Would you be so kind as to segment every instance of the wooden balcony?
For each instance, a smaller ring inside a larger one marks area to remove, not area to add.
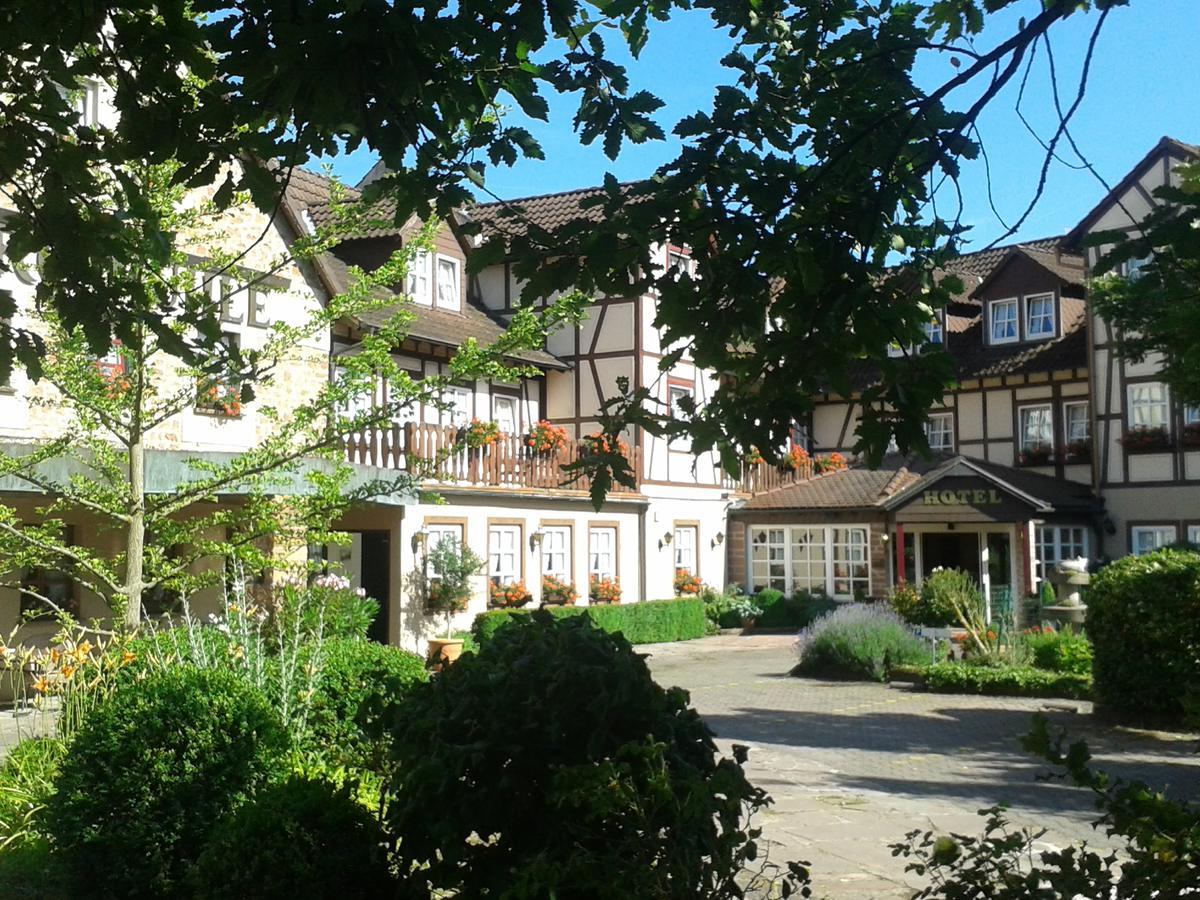
[[[809,460],[802,463],[795,469],[784,468],[764,462],[753,464],[743,464],[741,477],[730,485],[732,489],[752,495],[776,489],[787,485],[812,479],[814,475],[813,463]]]
[[[495,443],[479,448],[466,447],[461,428],[410,423],[353,435],[343,439],[348,462],[398,471],[421,471],[422,481],[449,486],[588,492],[591,479],[563,471],[564,467],[578,460],[586,450],[584,442],[572,441],[556,452],[535,453],[526,446],[521,436],[504,435]],[[631,448],[630,465],[640,481],[640,448]],[[625,496],[638,493],[638,489],[614,484],[610,493]]]

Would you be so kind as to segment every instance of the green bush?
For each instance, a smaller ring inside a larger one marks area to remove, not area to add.
[[[1064,672],[1053,672],[1029,666],[994,667],[969,665],[960,663],[940,663],[919,669],[919,680],[930,690],[936,692],[1003,696],[1068,698],[1073,699],[1091,699],[1091,679],[1086,675]]]
[[[68,748],[46,811],[49,832],[79,891],[92,895],[131,897],[176,897],[189,864],[194,861],[210,828],[278,770],[289,743],[281,723],[260,694],[230,672],[179,667],[125,685],[90,713]]]
[[[904,620],[913,624],[925,624],[919,621],[925,615],[920,593],[914,585],[905,581],[896,584],[888,599],[889,604]]]
[[[400,837],[395,860],[401,872],[416,872],[422,896],[572,897],[705,898],[712,900],[745,896],[737,880],[754,853],[757,830],[746,827],[746,815],[763,805],[764,795],[748,783],[739,764],[718,758],[712,735],[680,690],[658,687],[644,661],[621,636],[603,633],[589,616],[560,617],[541,611],[510,617],[508,625],[431,682],[411,692],[385,719],[394,747],[382,804],[389,834]]]
[[[314,746],[331,761],[357,766],[367,765],[372,755],[372,745],[363,731],[358,716],[363,705],[373,700],[384,701],[400,696],[413,685],[429,679],[424,662],[419,656],[402,649],[354,638],[334,638],[323,644],[322,664],[310,711],[309,738]]]
[[[1091,674],[1093,657],[1091,643],[1083,634],[1078,634],[1066,629],[1056,631],[1050,628],[1034,627],[1023,633],[1022,638],[1029,650],[1032,657],[1032,662],[1036,667],[1050,671],[1087,675]]]
[[[349,792],[322,781],[296,777],[264,790],[214,828],[189,878],[197,900],[218,900],[240,897],[262,900],[292,900],[339,897],[367,900],[394,895],[395,885],[389,875],[383,830],[371,813],[354,801]]]
[[[580,607],[547,607],[546,611],[556,619],[585,615],[601,630],[611,633],[620,633],[632,644],[640,644],[687,640],[702,637],[706,634],[704,603],[696,598],[680,598],[627,604]],[[490,610],[477,616],[472,626],[472,633],[481,648],[503,627],[512,621],[530,617],[532,610]]]
[[[1086,627],[1094,652],[1093,671],[1097,704],[1108,714],[1125,718],[1176,721],[1183,719],[1186,695],[1200,686],[1200,586],[1200,552],[1164,548],[1141,557],[1126,557],[1112,563],[1093,576],[1090,586]]]
[[[941,569],[930,573],[923,581],[920,593],[920,604],[913,623],[933,627],[943,627],[961,624],[957,610],[977,609],[983,607],[983,599],[978,587],[968,573],[957,569]]]
[[[770,598],[767,591],[761,591],[753,598],[762,611],[757,620],[757,625],[764,628],[779,628],[802,629],[838,606],[837,601],[823,596],[810,594],[802,591],[788,597],[777,591],[770,591]]]
[[[799,661],[792,674],[825,677],[884,681],[890,665],[921,664],[929,659],[930,651],[895,612],[883,604],[850,603],[841,606],[801,631],[797,641]]]

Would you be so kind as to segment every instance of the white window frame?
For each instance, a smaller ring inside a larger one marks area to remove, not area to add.
[[[502,585],[521,581],[523,569],[523,530],[520,524],[490,524],[488,528],[488,576],[492,583]]]
[[[1020,331],[1021,319],[1019,298],[1014,297],[991,301],[988,305],[988,329],[989,343],[995,345],[1014,343],[1020,341]],[[996,332],[997,319],[996,314],[997,310],[1002,307],[1007,309],[1010,305],[1013,311],[1011,319],[1014,333],[1010,336],[997,337]]]
[[[426,250],[418,250],[410,260],[406,281],[406,292],[412,302],[425,306],[432,306],[434,293],[433,270],[433,262],[434,254]]]
[[[572,527],[568,525],[548,525],[542,527],[541,556],[541,568],[543,576],[552,576],[568,582],[572,582]]]
[[[1132,526],[1130,530],[1130,552],[1134,555],[1143,555],[1170,544],[1175,543],[1178,539],[1178,533],[1176,525],[1144,525]],[[1141,545],[1140,537],[1150,537],[1153,545],[1145,547]]]
[[[617,528],[613,526],[589,526],[588,537],[588,578],[601,578],[616,579],[618,572],[618,541]]]
[[[1017,422],[1018,429],[1017,440],[1019,453],[1031,449],[1035,446],[1043,446],[1043,444],[1031,445],[1026,443],[1025,414],[1036,410],[1045,411],[1049,418],[1048,427],[1048,439],[1044,445],[1049,447],[1052,453],[1054,448],[1054,434],[1053,405],[1047,401],[1046,403],[1026,404],[1018,407]]]
[[[750,548],[748,576],[750,587],[755,590],[768,587],[792,594],[798,590],[819,591],[838,599],[852,600],[858,587],[868,596],[871,591],[872,567],[870,550],[872,537],[871,526],[863,524],[848,523],[834,526],[795,526],[751,525],[748,530]],[[801,568],[807,573],[803,579],[795,577]],[[797,547],[805,549],[803,559],[797,555]],[[757,541],[759,534],[765,535],[766,540]],[[823,578],[814,577],[814,572],[823,573]],[[819,553],[811,552],[820,547]]]
[[[455,311],[461,311],[462,303],[462,268],[461,261],[455,257],[437,253],[433,280],[434,302],[435,306],[440,309]],[[452,296],[447,301],[443,301],[441,294],[441,273],[443,265],[449,265],[453,273],[453,289]]]
[[[1055,295],[1051,292],[1029,295],[1024,298],[1025,316],[1025,335],[1028,340],[1041,340],[1053,338],[1057,332],[1057,321]],[[1038,320],[1049,323],[1049,330],[1035,332],[1033,328],[1034,318],[1034,304],[1046,301],[1048,305],[1048,315],[1038,315]]]
[[[504,394],[493,394],[491,398],[492,419],[499,427],[501,432],[508,435],[517,434],[520,430],[520,411],[518,398]],[[511,427],[506,427],[506,423],[502,421],[500,410],[501,406],[508,406],[511,410]]]
[[[439,422],[444,427],[462,427],[468,424],[473,416],[474,402],[474,391],[466,386],[450,385],[443,390],[440,399],[444,402],[449,402],[452,408],[439,410]]]
[[[688,249],[677,245],[667,244],[665,248],[665,263],[664,274],[670,275],[676,282],[685,273],[690,277],[694,277],[695,271],[695,264]]]
[[[1186,528],[1187,541],[1191,544],[1200,544],[1200,525],[1196,524],[1189,524]]]
[[[954,415],[953,411],[930,413],[925,428],[927,440],[931,450],[937,450],[953,452],[955,447],[954,432]],[[935,444],[933,439],[935,435],[944,435],[946,441]],[[935,422],[940,426],[936,430],[933,426]]]
[[[933,318],[922,326],[925,336],[925,344],[930,345],[942,345],[944,342],[944,324],[942,312],[935,312]]]
[[[1161,382],[1137,382],[1126,386],[1126,422],[1130,430],[1143,427],[1152,429],[1157,428],[1165,428],[1169,433],[1171,429],[1170,406],[1170,392],[1168,386]],[[1137,422],[1137,410],[1142,406],[1151,408],[1160,407],[1162,411],[1162,421],[1158,424],[1147,424]],[[1150,401],[1135,403],[1134,393],[1141,390],[1154,388],[1161,389],[1162,395],[1161,401]]]
[[[1090,424],[1090,405],[1088,400],[1071,400],[1062,402],[1062,419],[1063,441],[1065,446],[1077,441],[1087,441],[1091,439]],[[1071,419],[1070,410],[1082,407],[1084,433],[1082,437],[1073,437],[1070,430],[1071,426]]]
[[[82,78],[76,88],[79,93],[74,102],[75,109],[78,116],[78,125],[95,129],[100,123],[100,106],[101,84],[98,80],[90,78]]]
[[[1035,539],[1035,557],[1039,579],[1044,580],[1052,569],[1065,559],[1070,559],[1078,556],[1089,557],[1089,529],[1081,525],[1041,525],[1036,528]]]
[[[684,569],[688,574],[695,576],[699,574],[699,527],[695,525],[675,525],[673,543],[674,573]]]
[[[436,580],[440,577],[434,572],[428,560],[429,552],[438,546],[447,536],[451,537],[460,548],[463,546],[465,538],[464,527],[461,523],[432,523],[425,525],[425,557],[426,579],[431,580]]]

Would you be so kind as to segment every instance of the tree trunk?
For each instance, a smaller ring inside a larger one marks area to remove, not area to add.
[[[124,623],[128,628],[136,628],[140,622],[141,605],[144,577],[145,511],[145,479],[144,475],[145,447],[139,430],[134,441],[129,446],[129,487],[131,499],[130,517],[126,537],[126,559],[124,588],[122,592],[126,600]]]

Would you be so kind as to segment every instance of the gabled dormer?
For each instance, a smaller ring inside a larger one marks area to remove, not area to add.
[[[1080,301],[1085,297],[1083,259],[1060,251],[1017,245],[1008,250],[1004,257],[969,296],[981,305],[982,336],[985,346],[995,347],[1041,343],[1063,337],[1066,315],[1064,300]]]

